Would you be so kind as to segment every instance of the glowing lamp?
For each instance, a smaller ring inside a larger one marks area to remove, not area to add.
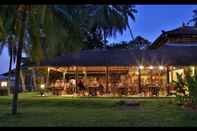
[[[161,70],[164,70],[164,66],[159,66],[160,71]]]
[[[44,86],[46,85],[42,84],[40,85],[41,89],[44,89],[46,87]]]
[[[150,67],[149,65],[149,69],[153,70],[151,69],[155,68],[151,65]]]
[[[144,67],[145,66],[141,65],[140,64],[139,69],[144,69]]]
[[[1,82],[1,87],[7,87],[7,83],[8,82],[5,81]]]

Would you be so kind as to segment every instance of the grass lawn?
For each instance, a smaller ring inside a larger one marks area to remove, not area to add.
[[[180,107],[173,103],[174,100],[171,98],[140,99],[130,98],[123,98],[126,100],[131,101],[133,100],[140,101],[140,107],[129,107],[118,105],[117,102],[120,101],[120,98],[93,98],[59,97],[41,97],[34,93],[24,93],[19,95],[19,113],[14,116],[10,115],[10,106],[11,98],[4,96],[0,96],[0,126],[64,126],[80,126],[78,127],[87,126],[150,126],[197,126],[197,112],[193,112],[187,109]]]

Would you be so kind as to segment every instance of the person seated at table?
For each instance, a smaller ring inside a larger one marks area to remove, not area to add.
[[[96,90],[97,91],[97,95],[103,95],[104,93],[104,87],[102,83],[100,81]]]
[[[69,94],[69,83],[70,82],[66,81],[64,83],[64,94]]]
[[[63,88],[64,86],[64,80],[61,80],[60,83],[60,87]]]
[[[89,94],[93,96],[97,95],[96,94],[96,87],[98,87],[98,83],[96,78],[94,78],[92,82],[90,82],[89,90]]]
[[[60,80],[60,85],[58,89],[58,95],[62,95],[64,87],[64,80]]]
[[[98,82],[96,78],[94,78],[93,82],[92,80],[92,84],[94,87],[98,86]]]
[[[124,83],[120,82],[118,86],[119,90],[119,95],[127,95],[128,93],[128,89]]]
[[[56,80],[55,87],[55,95],[59,96],[57,95],[59,95],[59,89],[61,85],[60,84],[60,80]]]

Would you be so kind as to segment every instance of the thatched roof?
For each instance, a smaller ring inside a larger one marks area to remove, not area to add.
[[[3,81],[7,80],[7,77],[0,75],[0,81]]]
[[[137,65],[141,64],[148,65],[161,65],[159,64],[166,65],[197,65],[197,27],[192,26],[183,26],[176,29],[168,31],[162,33],[153,43],[150,48],[145,50],[135,49],[102,49],[86,50],[76,53],[70,53],[57,57],[54,59],[41,62],[41,66],[55,66],[59,67],[64,66],[108,66],[106,65],[113,66],[120,66]]]
[[[165,45],[157,49],[142,50],[136,49],[99,49],[82,51],[77,53],[70,53],[57,57],[54,59],[46,61],[41,62],[41,66],[55,66],[59,67],[64,66],[107,66],[105,65],[114,66],[120,66],[137,65],[141,64],[148,65],[161,65],[159,64],[166,65],[196,65],[197,63],[197,46],[186,46],[188,47],[181,46],[177,46]]]
[[[181,27],[168,31],[162,31],[162,34],[154,41],[150,47],[150,48],[154,49],[152,48],[158,48],[166,43],[170,40],[175,39],[181,39],[182,42],[184,42],[184,41],[189,39],[191,43],[191,41],[197,42],[197,27],[193,26],[181,26]]]

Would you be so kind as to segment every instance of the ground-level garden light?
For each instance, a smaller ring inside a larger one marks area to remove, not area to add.
[[[45,96],[44,95],[45,84],[41,84],[40,86],[41,90],[40,89],[41,96]]]

